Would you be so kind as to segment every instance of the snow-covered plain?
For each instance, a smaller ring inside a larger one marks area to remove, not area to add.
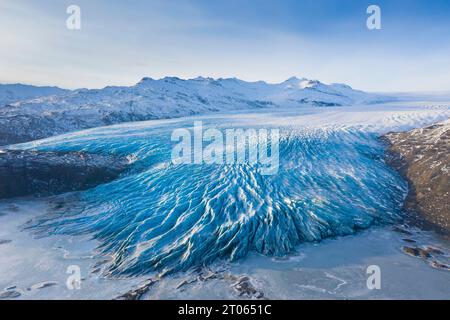
[[[19,298],[115,298],[149,278],[156,277],[156,272],[129,276],[121,280],[111,277],[107,270],[115,270],[114,277],[122,278],[146,267],[152,268],[145,251],[148,239],[159,245],[158,238],[152,239],[150,229],[142,233],[132,219],[128,221],[127,214],[134,214],[143,226],[153,218],[140,204],[155,200],[151,208],[165,215],[164,202],[171,204],[165,185],[158,187],[158,179],[175,174],[163,164],[168,137],[160,137],[161,133],[170,133],[172,128],[191,126],[195,120],[223,128],[238,127],[279,128],[301,138],[295,149],[288,149],[284,156],[303,156],[310,153],[314,160],[303,158],[305,167],[299,166],[280,183],[276,180],[277,193],[271,193],[274,208],[287,198],[291,200],[288,210],[301,194],[322,199],[306,204],[318,219],[302,231],[306,236],[310,231],[314,242],[297,242],[285,235],[281,239],[295,248],[277,258],[271,257],[264,249],[247,251],[236,261],[230,262],[226,254],[220,256],[201,270],[178,271],[163,277],[150,289],[144,298],[254,298],[262,293],[268,298],[292,299],[297,298],[400,298],[450,298],[450,272],[432,268],[427,261],[406,255],[400,250],[403,245],[431,246],[443,252],[435,258],[442,263],[449,263],[449,242],[432,231],[422,230],[405,223],[398,197],[404,196],[404,182],[382,163],[383,146],[375,139],[385,132],[410,129],[446,120],[450,117],[450,103],[408,102],[361,106],[264,110],[229,114],[225,112],[210,115],[122,124],[63,135],[12,147],[60,150],[81,150],[101,152],[134,153],[138,160],[147,159],[148,171],[132,172],[120,187],[131,195],[128,199],[110,192],[107,200],[97,198],[115,185],[101,187],[80,195],[94,203],[79,212],[76,202],[68,202],[68,208],[54,208],[59,198],[0,201],[0,239],[13,240],[0,245],[0,289],[20,292]],[[355,205],[359,200],[368,202],[343,212],[335,211],[341,227],[335,229],[333,219],[324,223],[333,231],[314,239],[316,222],[324,218],[322,210],[326,210],[333,193],[326,193],[328,187],[313,182],[323,178],[328,179],[338,188],[342,201]],[[66,268],[73,264],[81,266],[84,279],[81,290],[65,289]],[[380,265],[382,273],[382,290],[372,290],[366,288],[367,266]],[[154,200],[148,193],[136,198],[135,184],[141,180],[161,198]],[[114,224],[122,218],[131,223],[120,228],[121,236],[109,234]],[[268,228],[265,238],[255,239],[266,242],[267,248],[278,241]],[[241,295],[238,284],[243,281],[249,281],[253,293]],[[115,246],[123,236],[133,240],[125,251]],[[301,186],[308,186],[309,177],[315,187],[310,190],[293,188],[292,175]],[[194,263],[198,256],[193,248],[185,253],[186,261]],[[337,137],[349,142],[336,147],[326,141]],[[93,265],[107,258],[99,273],[92,273]],[[183,248],[176,236],[172,240],[174,251]],[[170,256],[163,250],[156,253],[163,262]],[[192,177],[180,176],[187,181],[201,176],[191,172]],[[174,195],[182,202],[183,195],[168,189]],[[38,290],[46,280],[54,284]],[[175,187],[183,188],[175,178],[171,183]],[[364,172],[375,179],[364,181]],[[354,164],[354,173],[347,171],[349,164]],[[361,189],[350,188],[356,180]],[[157,132],[160,140],[149,141]],[[46,237],[33,240],[36,233]],[[244,234],[242,241],[252,242]],[[356,229],[348,228],[358,221]],[[195,202],[194,191],[189,198]],[[304,170],[306,175],[295,175]],[[162,231],[170,234],[170,228]],[[32,227],[23,231],[23,226]],[[120,257],[121,261],[110,261]],[[228,227],[224,225],[224,235]]]

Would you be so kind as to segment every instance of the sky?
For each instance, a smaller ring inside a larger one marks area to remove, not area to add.
[[[281,82],[293,76],[317,79],[326,83],[345,83],[362,90],[381,92],[418,91],[450,91],[450,1],[446,0],[252,0],[130,0],[126,1],[98,0],[0,0],[0,83],[23,83],[39,85],[55,85],[66,88],[99,88],[109,85],[133,85],[145,76],[156,78],[175,75],[181,78],[208,77],[235,77],[249,81],[263,80],[272,83]],[[366,25],[367,8],[372,3],[381,8],[381,30],[369,30]],[[81,8],[81,30],[70,30],[66,27],[67,7],[73,4]]]

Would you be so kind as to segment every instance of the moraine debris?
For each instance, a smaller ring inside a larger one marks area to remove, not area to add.
[[[410,189],[405,204],[405,208],[410,212],[417,213],[429,223],[435,226],[437,230],[450,235],[450,123],[450,119],[441,123],[427,127],[413,130],[401,133],[388,133],[382,138],[389,143],[389,147],[386,157],[386,162],[401,173],[409,182]]]

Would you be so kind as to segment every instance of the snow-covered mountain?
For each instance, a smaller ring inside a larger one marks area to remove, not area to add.
[[[5,105],[24,100],[27,100],[46,96],[64,94],[70,91],[56,87],[42,86],[38,86],[19,84],[0,84],[0,108]]]
[[[262,81],[254,82],[247,82],[235,78],[217,79],[199,77],[194,79],[185,80],[174,77],[167,77],[157,80],[145,77],[138,84],[128,87],[108,87],[92,90],[84,89],[12,103],[0,109],[0,145],[28,141],[76,130],[124,122],[177,117],[212,112],[267,108],[314,106],[336,106],[358,104],[367,104],[393,100],[388,97],[355,90],[346,85],[340,84],[327,85],[315,80],[301,79],[293,77],[281,83],[271,84]]]

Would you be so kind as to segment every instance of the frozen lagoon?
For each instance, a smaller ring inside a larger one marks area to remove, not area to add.
[[[267,299],[450,299],[450,272],[433,268],[423,259],[409,256],[400,250],[404,246],[432,246],[446,253],[436,258],[442,262],[450,263],[450,250],[449,241],[431,231],[426,231],[411,227],[384,226],[376,227],[352,235],[324,240],[318,243],[306,243],[298,246],[295,252],[283,258],[272,258],[253,253],[237,262],[219,261],[200,271],[194,270],[170,275],[158,281],[143,298],[148,299],[253,299],[255,295],[242,294],[235,288],[242,277],[248,276],[251,285]],[[0,239],[8,239],[12,242],[0,245],[0,288],[21,294],[15,299],[114,299],[146,282],[150,276],[142,276],[119,279],[104,278],[92,272],[96,264],[103,259],[95,254],[96,242],[85,236],[62,236],[34,239],[28,231],[21,231],[21,225],[46,210],[46,201],[22,200],[18,202],[4,201],[0,205]],[[67,269],[71,265],[80,266],[82,279],[81,290],[70,290],[66,287]],[[366,271],[369,265],[378,265],[381,269],[381,290],[369,290],[366,285],[368,275]],[[406,234],[401,230],[407,230],[410,234]]]

